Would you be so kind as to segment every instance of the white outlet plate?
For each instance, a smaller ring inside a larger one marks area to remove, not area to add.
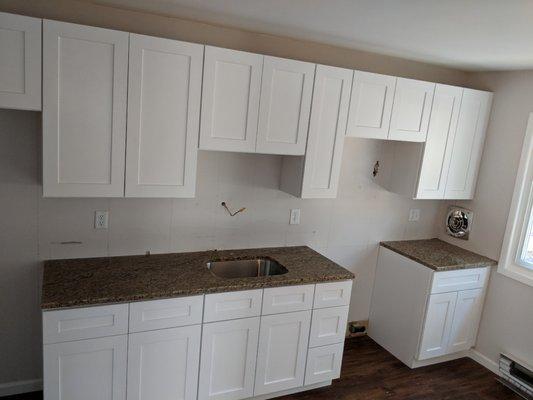
[[[420,209],[410,209],[409,214],[409,222],[414,222],[419,221],[420,217]]]
[[[290,225],[296,225],[300,224],[300,209],[291,209],[290,212],[290,222],[289,220]]]
[[[107,229],[108,227],[108,220],[109,214],[107,210],[105,211],[95,211],[94,224],[94,228],[97,229]]]

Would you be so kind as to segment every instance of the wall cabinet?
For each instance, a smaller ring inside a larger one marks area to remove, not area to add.
[[[41,19],[5,13],[0,13],[0,108],[31,110],[41,110],[41,27],[42,23]]]

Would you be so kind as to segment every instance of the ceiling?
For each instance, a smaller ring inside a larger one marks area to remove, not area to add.
[[[533,69],[533,0],[86,0],[96,3],[202,21],[259,32],[291,37],[355,49],[364,50],[468,70]]]

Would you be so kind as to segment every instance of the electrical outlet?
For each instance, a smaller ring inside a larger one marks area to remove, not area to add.
[[[107,210],[103,211],[95,211],[94,224],[94,228],[97,229],[107,229],[108,227],[108,220],[109,214]]]
[[[409,214],[409,222],[414,222],[419,221],[420,217],[420,209],[410,209]]]
[[[300,224],[300,209],[291,209],[290,212],[290,222],[289,220],[290,225],[296,225]]]

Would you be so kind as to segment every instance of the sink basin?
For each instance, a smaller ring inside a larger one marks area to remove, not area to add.
[[[260,277],[278,275],[288,272],[287,269],[276,261],[272,259],[264,257],[265,258],[231,260],[221,261],[215,261],[207,263],[207,268],[215,275],[222,278],[232,279],[235,278]]]

